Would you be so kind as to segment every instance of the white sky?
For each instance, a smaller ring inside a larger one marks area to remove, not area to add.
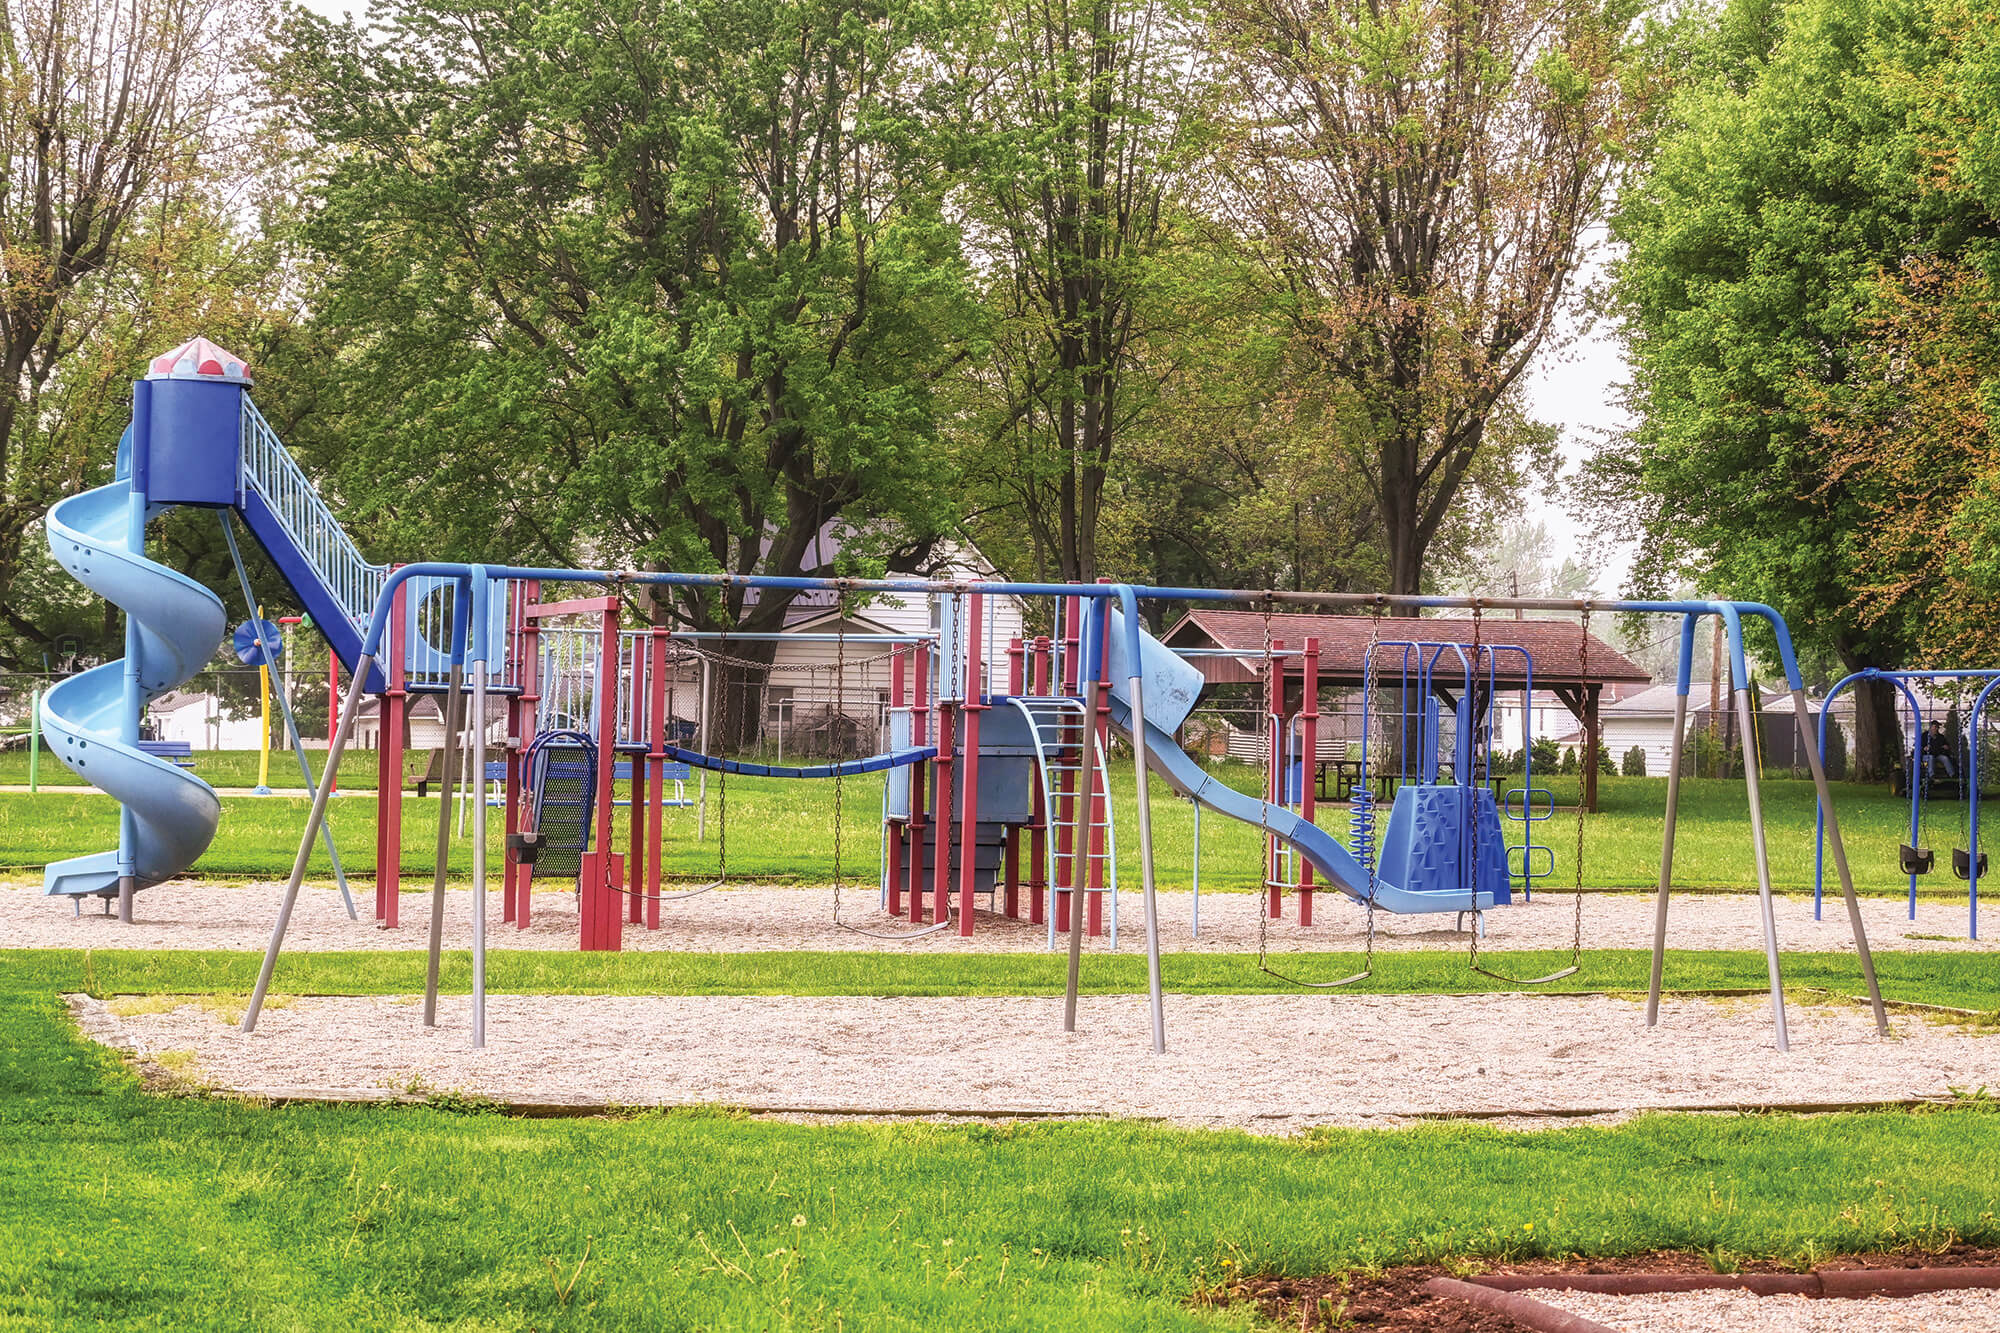
[[[1557,557],[1583,556],[1592,533],[1568,507],[1577,466],[1591,455],[1598,440],[1630,423],[1630,416],[1615,399],[1618,387],[1629,375],[1615,332],[1601,325],[1566,350],[1542,359],[1528,388],[1531,416],[1562,428],[1561,450],[1566,471],[1553,496],[1529,496],[1525,516],[1544,523],[1555,542]],[[1619,591],[1630,569],[1635,544],[1626,541],[1587,552],[1602,561],[1593,591],[1603,596]]]

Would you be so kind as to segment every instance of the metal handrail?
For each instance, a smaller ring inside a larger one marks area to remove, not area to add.
[[[239,492],[256,491],[357,633],[364,633],[385,584],[390,567],[365,560],[312,482],[246,394],[242,397]]]

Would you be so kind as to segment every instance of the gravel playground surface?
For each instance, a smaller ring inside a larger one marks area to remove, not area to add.
[[[1784,1295],[1762,1296],[1739,1292],[1716,1291],[1618,1296],[1562,1290],[1531,1290],[1521,1293],[1543,1303],[1627,1333],[1715,1333],[1719,1330],[1742,1330],[1763,1333],[1986,1333],[2000,1328],[2000,1290],[1985,1289],[1862,1299],[1826,1299]]]
[[[487,1048],[469,1048],[470,997],[445,996],[436,1028],[426,1029],[412,997],[296,997],[267,1008],[254,1035],[239,1032],[233,1002],[182,1002],[177,996],[70,1000],[85,1033],[215,1088],[268,1096],[454,1092],[518,1103],[639,1106],[714,1103],[787,1114],[822,1110],[891,1116],[1105,1115],[1284,1134],[1316,1125],[1396,1124],[1415,1117],[1474,1114],[1528,1127],[1583,1111],[1613,1120],[1643,1109],[1793,1106],[1945,1095],[1951,1087],[2000,1086],[2000,1040],[1912,1016],[1893,1019],[1893,1037],[1880,1040],[1859,1007],[1794,1004],[1791,1056],[1777,1057],[1762,1001],[1667,1000],[1658,1029],[1645,1029],[1640,1005],[1609,997],[1506,994],[1481,996],[1167,996],[1168,1054],[1151,1054],[1145,996],[1084,997],[1075,1035],[1060,1031],[1061,997],[490,996]],[[947,1060],[933,1043],[908,1041],[911,1022],[951,1035]]]
[[[1047,928],[981,911],[971,940],[950,929],[897,945],[834,925],[832,889],[745,886],[660,904],[661,929],[625,926],[625,948],[697,952],[905,949],[912,952],[1020,952],[1046,949]],[[39,882],[0,883],[0,948],[264,949],[282,898],[282,885],[176,881],[137,894],[132,926],[101,915],[95,899],[77,916],[71,904],[43,896]],[[350,920],[331,885],[312,886],[302,894],[285,940],[288,951],[422,948],[429,892],[403,894],[400,929],[384,931],[373,922],[373,886],[355,884],[359,921]],[[1254,952],[1258,945],[1257,899],[1248,893],[1207,894],[1200,903],[1200,937],[1192,937],[1194,898],[1184,891],[1159,894],[1163,949],[1176,952]],[[2000,940],[1967,940],[1964,902],[1922,900],[1914,923],[1901,899],[1862,899],[1871,946],[1881,950],[1997,950]],[[1676,894],[1670,909],[1669,948],[1695,950],[1763,948],[1755,895]],[[1484,949],[1569,949],[1573,933],[1574,895],[1545,892],[1529,903],[1490,912]],[[1337,893],[1316,894],[1314,927],[1298,927],[1294,899],[1268,928],[1273,951],[1360,950],[1366,942],[1366,913]],[[502,921],[497,888],[487,901],[490,947],[569,951],[578,943],[578,918],[573,892],[536,893],[526,932]],[[1654,898],[1636,893],[1584,894],[1584,947],[1650,949]],[[1835,900],[1815,922],[1809,896],[1777,900],[1779,943],[1786,952],[1852,950],[1845,909]],[[1376,948],[1394,950],[1464,948],[1467,939],[1448,916],[1402,917],[1376,914]],[[843,895],[842,920],[867,929],[897,931],[908,927],[881,911],[873,888],[848,888]],[[447,947],[469,947],[472,894],[458,888],[447,892]],[[1120,950],[1143,952],[1143,901],[1135,891],[1120,897]],[[1106,936],[1086,943],[1092,950],[1110,947]]]

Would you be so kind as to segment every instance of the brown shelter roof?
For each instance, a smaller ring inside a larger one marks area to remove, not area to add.
[[[1476,624],[1471,618],[1392,617],[1274,614],[1268,620],[1270,637],[1290,650],[1301,648],[1309,636],[1320,640],[1320,680],[1327,685],[1360,685],[1371,633],[1381,642],[1408,640],[1473,644]],[[1651,676],[1595,634],[1585,635],[1580,624],[1554,619],[1517,620],[1489,614],[1477,624],[1477,641],[1489,645],[1512,645],[1525,649],[1533,663],[1533,682],[1537,688],[1650,682]],[[1193,661],[1213,685],[1258,681],[1265,644],[1266,616],[1254,611],[1197,610],[1185,615],[1162,639],[1173,648],[1222,648],[1243,651],[1243,657],[1201,657]],[[1492,661],[1498,685],[1518,687],[1525,682],[1519,653],[1498,653]],[[1455,655],[1439,665],[1438,683],[1449,690],[1458,676]],[[1378,648],[1377,672],[1398,667],[1401,658]],[[1288,675],[1303,670],[1301,658],[1284,658]]]

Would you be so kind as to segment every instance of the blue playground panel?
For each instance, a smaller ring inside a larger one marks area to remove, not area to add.
[[[1491,790],[1450,785],[1405,785],[1397,792],[1380,845],[1378,878],[1410,891],[1435,893],[1464,892],[1469,882],[1474,893],[1490,893],[1496,906],[1512,902],[1507,850],[1501,834],[1497,804]],[[1473,874],[1464,873],[1469,857]]]

